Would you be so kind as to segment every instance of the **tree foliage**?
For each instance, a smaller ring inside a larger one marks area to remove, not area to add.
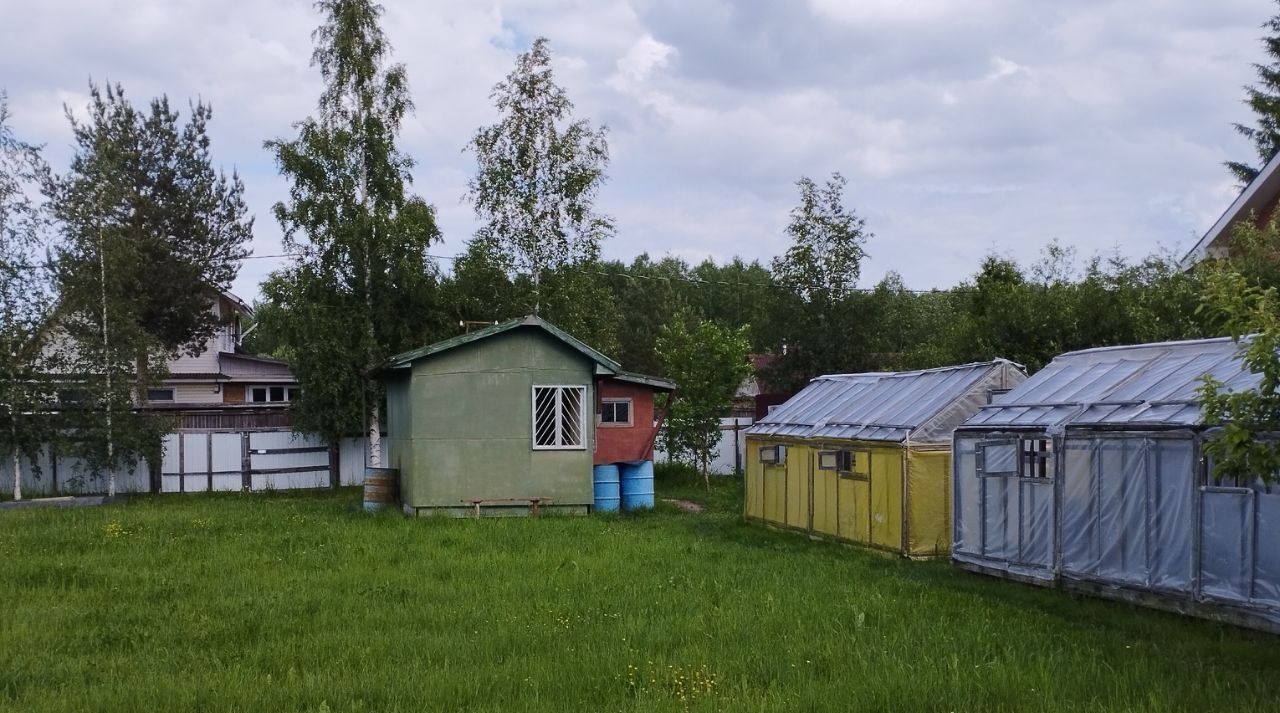
[[[500,117],[496,123],[478,130],[468,146],[477,159],[477,173],[469,184],[469,196],[482,225],[474,238],[508,270],[528,275],[532,279],[531,311],[540,311],[544,273],[571,265],[592,264],[598,259],[601,242],[613,234],[613,219],[594,211],[594,201],[605,178],[609,155],[605,128],[594,129],[587,120],[572,118],[573,105],[564,89],[554,81],[548,40],[538,37],[528,51],[517,56],[515,69],[490,93]]]
[[[277,308],[284,343],[276,348],[289,355],[303,394],[294,411],[298,429],[320,434],[332,441],[368,428],[376,445],[382,391],[370,371],[388,356],[434,338],[442,332],[444,316],[437,306],[438,272],[427,251],[440,237],[433,208],[420,198],[406,194],[413,162],[395,144],[404,118],[412,109],[404,65],[389,62],[390,47],[378,23],[383,8],[366,0],[322,0],[315,5],[324,18],[314,34],[313,62],[325,83],[316,114],[296,124],[297,138],[266,142],[290,185],[289,200],[275,204],[274,212],[283,229],[286,250],[298,256],[295,264],[274,274],[263,292]],[[376,466],[377,449],[371,446],[370,455]]]
[[[708,478],[709,464],[721,440],[720,419],[729,412],[737,389],[750,372],[747,358],[750,346],[744,329],[729,329],[712,322],[698,319],[685,310],[662,329],[657,341],[657,349],[667,376],[676,382],[678,390],[674,396],[661,440],[663,450],[672,458],[693,463]]]
[[[67,174],[48,177],[44,186],[63,237],[56,254],[60,331],[72,342],[77,396],[69,407],[78,417],[74,444],[93,472],[134,467],[141,456],[155,461],[166,423],[151,413],[132,408],[145,400],[146,389],[165,377],[167,361],[181,353],[198,354],[219,325],[209,308],[210,296],[227,289],[237,273],[252,231],[239,177],[214,170],[207,129],[213,111],[202,102],[192,105],[185,125],[164,96],[151,101],[145,111],[132,106],[119,85],[107,85],[105,92],[91,83],[87,118],[79,121],[68,108],[76,149]]]
[[[1234,124],[1235,129],[1253,144],[1259,162],[1256,167],[1245,162],[1231,160],[1225,164],[1241,184],[1249,184],[1261,169],[1280,149],[1280,13],[1265,22],[1262,28],[1269,33],[1261,39],[1268,58],[1267,64],[1257,63],[1253,65],[1258,77],[1257,85],[1245,87],[1246,95],[1245,103],[1255,114],[1257,125]]]
[[[1259,379],[1255,388],[1231,391],[1221,382],[1206,374],[1198,391],[1205,423],[1220,428],[1207,439],[1204,450],[1212,459],[1214,477],[1248,484],[1259,478],[1268,483],[1274,482],[1280,469],[1280,441],[1274,437],[1280,430],[1280,334],[1280,301],[1275,287],[1264,287],[1251,283],[1247,277],[1222,265],[1208,272],[1204,297],[1207,310],[1221,318],[1226,329],[1239,346],[1239,359]]]
[[[19,140],[12,130],[5,94],[0,91],[0,403],[0,462],[11,467],[14,499],[21,499],[21,460],[25,457],[38,474],[39,452],[58,435],[54,405],[56,390],[53,375],[63,368],[58,346],[51,338],[55,299],[51,267],[42,251],[48,238],[49,223],[47,207],[37,199],[39,183],[47,171],[39,148]]]

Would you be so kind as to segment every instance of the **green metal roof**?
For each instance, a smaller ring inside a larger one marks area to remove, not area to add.
[[[386,365],[388,369],[403,368],[420,359],[435,355],[454,348],[482,340],[517,328],[530,327],[541,329],[582,354],[597,365],[597,370],[612,375],[624,374],[621,365],[550,323],[536,316],[531,315],[461,335],[391,357]],[[660,383],[664,380],[654,379]]]

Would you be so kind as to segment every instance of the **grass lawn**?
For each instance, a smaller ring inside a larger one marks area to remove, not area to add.
[[[1280,709],[1280,639],[1114,603],[1085,599],[963,573],[942,562],[913,563],[741,524],[737,511],[741,491],[732,483],[707,496],[689,485],[662,489],[710,502],[706,513],[689,514],[667,507],[643,516],[482,520],[406,519],[394,514],[372,517],[356,511],[359,493],[141,497],[109,508],[0,511],[0,711],[683,711],[945,711],[1120,710],[1255,711]]]

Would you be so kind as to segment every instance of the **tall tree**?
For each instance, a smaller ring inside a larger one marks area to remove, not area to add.
[[[130,104],[119,85],[107,85],[105,93],[91,83],[87,118],[81,122],[69,110],[76,150],[67,175],[47,177],[45,190],[64,237],[58,253],[59,327],[74,344],[77,372],[84,377],[77,437],[84,458],[94,472],[109,471],[108,492],[114,494],[116,469],[135,467],[140,457],[157,459],[165,425],[153,416],[133,408],[144,401],[147,387],[163,378],[168,360],[182,353],[199,354],[219,325],[209,307],[211,296],[230,287],[252,234],[240,178],[213,169],[207,132],[212,109],[202,103],[194,104],[184,125],[165,97],[152,100],[144,112]]]
[[[1269,60],[1266,64],[1258,63],[1253,65],[1258,77],[1258,83],[1252,86],[1245,87],[1246,95],[1245,103],[1256,115],[1257,126],[1235,124],[1235,129],[1253,144],[1259,163],[1256,167],[1244,162],[1230,161],[1225,164],[1242,184],[1247,184],[1255,178],[1258,172],[1280,149],[1280,14],[1276,14],[1261,26],[1269,33],[1261,39]]]
[[[872,237],[865,227],[865,221],[844,205],[845,177],[834,172],[822,186],[805,176],[799,180],[800,202],[792,211],[787,231],[792,240],[787,252],[773,261],[773,276],[787,292],[772,299],[771,333],[785,348],[785,355],[771,369],[770,381],[797,388],[809,378],[824,372],[853,370],[866,366],[867,341],[862,333],[873,326],[861,319],[862,301],[856,287],[867,240]]]
[[[315,6],[324,18],[314,34],[312,65],[318,67],[325,85],[316,116],[298,122],[296,139],[267,141],[283,174],[291,181],[290,198],[273,209],[284,231],[285,248],[298,256],[296,265],[277,273],[270,296],[288,313],[289,343],[303,395],[295,410],[298,429],[323,435],[332,442],[363,429],[369,434],[368,464],[379,468],[382,389],[370,371],[390,355],[425,341],[440,331],[442,312],[434,309],[439,274],[427,251],[440,237],[433,208],[418,197],[405,195],[413,161],[396,146],[403,118],[413,109],[404,65],[390,62],[391,48],[379,24],[383,9],[369,0],[320,0]]]
[[[533,282],[531,310],[536,313],[541,306],[544,272],[572,265],[593,263],[598,257],[601,242],[613,234],[613,219],[594,210],[594,202],[604,178],[609,156],[605,128],[594,129],[586,120],[572,120],[573,105],[564,89],[555,83],[547,39],[537,38],[528,52],[518,55],[515,68],[490,94],[500,115],[498,123],[477,130],[469,146],[477,158],[477,175],[469,182],[469,195],[478,218],[484,223],[473,239],[492,246],[493,253],[502,257],[508,269],[527,274]]]
[[[47,207],[37,201],[39,182],[47,170],[38,147],[20,141],[13,132],[5,94],[0,91],[0,398],[4,402],[0,415],[0,454],[12,468],[12,489],[14,500],[22,500],[21,461],[25,457],[38,474],[40,451],[57,435],[52,407],[55,393],[51,376],[61,367],[56,346],[50,339],[55,294],[51,270],[42,251],[48,236]]]
[[[698,319],[687,311],[682,311],[662,330],[657,342],[657,350],[667,375],[677,386],[665,428],[661,436],[663,449],[669,456],[679,460],[689,460],[699,468],[709,489],[709,464],[721,438],[720,419],[729,413],[737,389],[751,371],[747,359],[750,346],[744,328],[729,329],[715,323]]]

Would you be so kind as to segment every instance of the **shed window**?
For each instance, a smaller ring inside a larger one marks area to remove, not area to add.
[[[786,450],[785,446],[779,445],[763,446],[759,448],[759,459],[762,464],[769,465],[781,465],[785,464],[786,454]]]
[[[995,441],[979,444],[979,464],[982,475],[989,476],[1015,476],[1018,472],[1018,440],[1011,439],[1006,441]]]
[[[836,450],[832,451],[825,451],[819,452],[818,456],[819,462],[818,466],[820,470],[834,470],[845,473],[853,472],[856,463],[859,459],[854,451],[846,450]]]
[[[147,390],[147,400],[154,402],[171,402],[175,400],[175,390],[172,388],[152,388]]]
[[[1054,462],[1051,438],[1019,438],[979,444],[979,468],[981,475],[997,477],[1016,477],[1045,479],[1053,477]]]
[[[1035,478],[1050,478],[1053,474],[1053,458],[1051,448],[1051,440],[1046,438],[1025,438],[1020,440],[1020,477]]]
[[[533,386],[533,449],[584,449],[584,420],[585,386]]]
[[[604,425],[617,426],[632,426],[632,399],[625,399],[604,399],[601,404],[600,423]]]

